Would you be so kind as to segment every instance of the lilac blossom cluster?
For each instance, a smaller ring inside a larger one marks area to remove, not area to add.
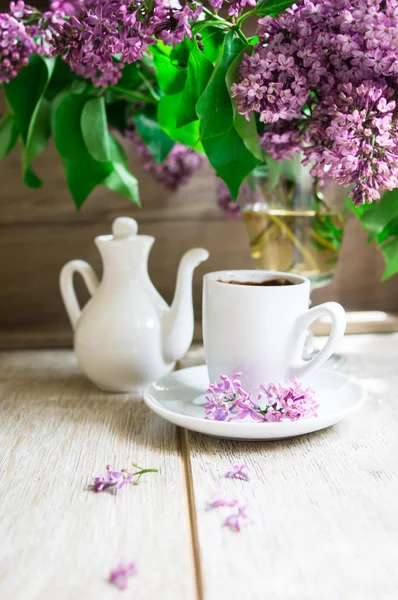
[[[45,56],[52,56],[54,49],[54,39],[60,27],[64,26],[69,15],[75,15],[81,8],[83,3],[79,0],[52,0],[49,11],[42,14],[33,7],[20,0],[16,2],[11,2],[9,12],[0,14],[0,83],[7,82],[16,77],[21,68],[28,64],[29,58],[32,54],[39,54]]]
[[[10,12],[0,14],[0,83],[6,82],[7,83],[17,75],[20,69],[28,64],[29,56],[37,51],[37,45],[34,40],[31,29],[24,24],[24,19],[32,13],[32,8],[19,1],[10,3]]]
[[[303,418],[316,417],[318,406],[314,391],[310,388],[304,389],[298,380],[295,378],[284,385],[272,383],[267,386],[263,385],[248,392],[243,389],[240,379],[241,373],[236,373],[230,378],[225,375],[220,375],[220,382],[212,383],[208,390],[209,396],[206,396],[205,413],[206,418],[221,421],[241,420],[248,417],[258,422],[278,422],[286,420],[294,421]]]
[[[81,4],[73,2],[59,1],[55,3],[67,9],[70,17],[59,24],[56,33],[53,37],[54,53],[62,56],[74,72],[83,77],[90,79],[94,86],[106,87],[110,85],[115,85],[121,76],[121,72],[125,63],[129,64],[140,60],[148,46],[161,40],[168,44],[174,45],[182,41],[185,35],[191,39],[191,23],[199,17],[203,7],[192,8],[187,4],[183,5],[177,0],[155,0],[149,14],[146,3],[142,0],[86,0]]]
[[[140,137],[135,133],[128,133],[128,137],[134,140],[137,153],[141,160],[144,168],[152,173],[167,189],[176,190],[187,182],[193,174],[202,166],[205,161],[205,156],[177,142],[162,163],[157,163],[147,147]]]
[[[350,193],[356,205],[379,199],[382,189],[394,189],[398,184],[398,143],[397,128],[398,108],[394,98],[398,90],[398,0],[302,0],[276,18],[266,17],[259,21],[259,42],[251,56],[246,56],[241,65],[239,82],[233,85],[232,94],[236,99],[239,112],[249,117],[252,112],[259,113],[259,118],[267,127],[261,143],[275,158],[282,159],[301,148],[305,152],[307,164],[314,164],[312,174],[317,177],[327,174],[343,186],[353,186]]]
[[[77,16],[79,13],[83,6],[83,0],[51,0],[50,4],[50,8],[52,12],[57,13],[61,13],[67,16]]]

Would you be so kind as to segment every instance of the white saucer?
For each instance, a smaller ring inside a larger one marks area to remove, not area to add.
[[[343,374],[322,368],[306,379],[304,383],[314,389],[320,405],[318,416],[292,422],[268,423],[259,423],[247,420],[226,422],[208,420],[204,418],[204,398],[209,382],[206,366],[202,365],[174,372],[150,385],[143,394],[146,405],[160,416],[172,423],[190,430],[222,438],[249,440],[272,440],[292,437],[314,432],[333,425],[344,419],[362,406],[366,397],[366,392],[352,379]]]

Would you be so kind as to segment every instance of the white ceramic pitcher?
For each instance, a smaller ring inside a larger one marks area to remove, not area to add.
[[[203,249],[191,249],[183,257],[179,265],[175,295],[170,308],[150,281],[147,265],[148,255],[155,239],[151,236],[137,235],[138,227],[136,220],[121,216],[113,222],[113,235],[103,235],[96,237],[95,242],[103,260],[104,274],[100,283],[89,263],[81,260],[73,260],[64,266],[60,275],[60,289],[75,335],[74,346],[79,365],[90,380],[103,390],[114,392],[137,391],[171,371],[176,363],[187,351],[192,341],[194,323],[192,293],[192,282],[193,272],[197,265],[208,258],[208,252]],[[83,278],[92,297],[82,311],[79,306],[73,286],[73,274],[78,271]]]

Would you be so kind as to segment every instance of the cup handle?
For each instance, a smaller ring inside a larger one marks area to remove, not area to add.
[[[328,339],[321,351],[309,361],[304,361],[301,357],[290,367],[290,377],[295,376],[302,378],[308,375],[321,366],[329,359],[342,339],[344,335],[346,327],[346,317],[345,312],[342,306],[335,302],[327,302],[310,309],[305,313],[299,317],[296,323],[296,335],[300,336],[304,331],[308,329],[313,322],[326,315],[331,317],[332,321],[332,328]]]

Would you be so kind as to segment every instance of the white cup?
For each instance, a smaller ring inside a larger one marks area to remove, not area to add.
[[[239,270],[214,272],[204,275],[203,302],[203,333],[206,361],[211,382],[219,380],[220,374],[231,376],[236,372],[242,372],[242,385],[249,390],[262,384],[282,383],[296,375],[300,380],[323,365],[335,350],[344,335],[346,324],[344,308],[336,302],[328,302],[309,309],[310,297],[310,282],[307,278],[294,274],[270,271]],[[332,329],[328,339],[321,351],[309,361],[302,360],[306,329],[317,319],[329,315],[332,321]],[[254,286],[223,283],[228,281],[259,282],[280,278],[289,280],[293,285]]]

